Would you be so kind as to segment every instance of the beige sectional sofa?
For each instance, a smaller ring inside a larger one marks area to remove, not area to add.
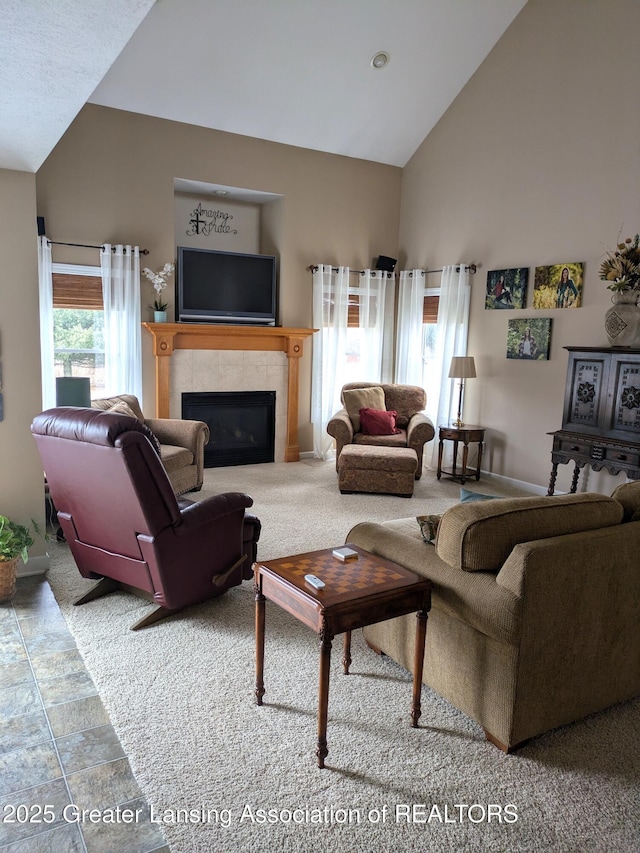
[[[346,540],[433,580],[432,607],[428,619],[423,682],[484,727],[487,738],[507,752],[535,736],[640,694],[640,482],[621,486],[612,497],[594,494],[499,499],[455,505],[441,517],[435,545],[425,542],[415,518],[356,525]],[[416,618],[408,615],[364,628],[365,639],[376,650],[386,654],[411,671]],[[423,722],[428,722],[428,706],[423,705]]]

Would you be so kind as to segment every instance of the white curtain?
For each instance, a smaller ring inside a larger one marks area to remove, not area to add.
[[[111,244],[105,244],[101,252],[101,268],[104,306],[105,370],[105,396],[125,393],[134,394],[142,403],[140,277],[139,247],[118,245],[112,248]]]
[[[56,406],[53,319],[53,291],[51,246],[46,236],[40,236],[38,240],[39,307],[40,313],[40,342],[42,385],[42,404],[44,410]]]
[[[383,271],[366,269],[360,274],[358,282],[359,323],[359,378],[368,381],[382,381],[383,348],[386,302],[385,297],[387,277],[387,273]]]
[[[340,359],[346,351],[349,289],[349,267],[338,267],[335,271],[331,266],[320,264],[313,273],[313,327],[319,330],[313,337],[312,390],[312,418],[315,458],[330,459],[333,451],[333,440],[326,432],[326,425],[331,416],[340,406]]]
[[[394,351],[395,339],[394,335],[395,323],[396,299],[396,278],[395,273],[383,273],[386,278],[384,298],[384,321],[382,348],[382,363],[380,381],[384,383],[392,383],[394,380]]]
[[[467,355],[470,296],[470,285],[468,268],[466,264],[443,267],[439,301],[436,340],[436,358],[434,368],[434,382],[438,384],[438,390],[435,394],[432,388],[427,387],[427,412],[437,430],[438,425],[450,422],[452,415],[452,406],[455,401],[452,387],[454,380],[448,378],[451,357]],[[437,467],[438,441],[432,442],[431,467]]]
[[[387,272],[365,269],[358,276],[347,267],[333,268],[329,265],[318,265],[313,274],[313,326],[319,329],[313,339],[312,400],[312,416],[314,443],[314,457],[327,460],[334,456],[333,440],[326,432],[326,426],[331,416],[341,407],[340,394],[343,385],[348,382],[361,380],[379,382],[382,378],[384,329],[385,325]],[[349,304],[358,306],[358,327],[349,328]]]
[[[423,385],[423,315],[425,284],[425,271],[417,269],[400,272],[397,319],[396,361],[395,380],[399,384]]]

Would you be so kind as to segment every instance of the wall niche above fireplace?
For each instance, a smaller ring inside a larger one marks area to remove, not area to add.
[[[242,391],[238,392],[192,392],[182,394],[182,418],[204,421],[210,429],[210,439],[204,450],[204,467],[217,467],[274,462],[275,434],[275,411],[276,395],[274,391]]]

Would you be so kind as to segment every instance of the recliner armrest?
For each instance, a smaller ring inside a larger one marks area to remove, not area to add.
[[[180,513],[180,520],[174,527],[176,535],[188,535],[195,529],[221,519],[226,515],[243,510],[253,505],[253,499],[247,494],[231,492],[212,496],[182,509]]]
[[[209,429],[206,423],[201,421],[163,418],[145,418],[145,423],[155,435],[161,444],[172,445],[187,448],[196,458],[201,451],[201,449],[209,440]]]

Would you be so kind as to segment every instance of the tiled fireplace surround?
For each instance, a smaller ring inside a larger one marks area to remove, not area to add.
[[[298,429],[299,360],[302,355],[304,341],[315,330],[278,327],[243,327],[196,324],[161,324],[143,323],[144,328],[153,336],[153,349],[156,366],[156,413],[158,417],[182,417],[182,392],[242,391],[276,391],[275,462],[299,460]]]
[[[181,394],[189,392],[237,391],[276,391],[275,462],[285,461],[287,410],[287,380],[288,368],[286,355],[281,352],[241,351],[182,350],[173,354],[170,370],[170,390],[169,409],[170,417],[182,418]]]

